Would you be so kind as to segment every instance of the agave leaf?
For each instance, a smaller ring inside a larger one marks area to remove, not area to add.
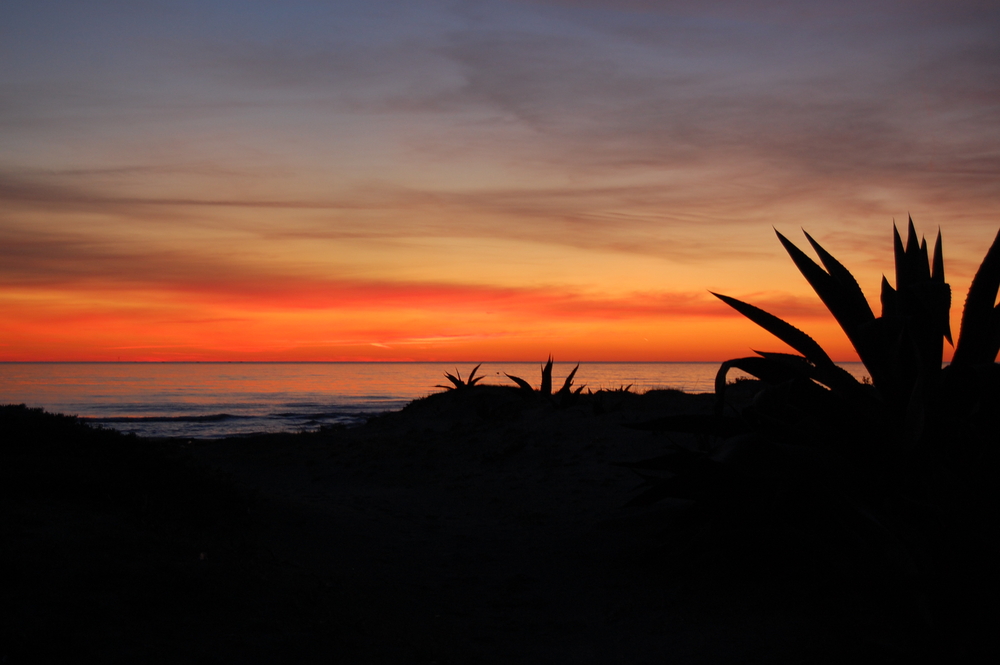
[[[882,275],[881,292],[880,299],[882,307],[882,318],[897,316],[899,313],[898,292],[890,285],[886,277]]]
[[[792,372],[796,372],[799,377],[811,379],[829,387],[849,390],[859,388],[861,384],[854,376],[836,364],[817,367],[812,365],[803,357],[792,354],[772,352],[754,351],[762,357],[780,364]]]
[[[850,327],[841,321],[836,312],[831,311],[840,323],[863,363],[876,381],[884,375],[884,360],[879,340],[874,333],[875,316],[863,291],[852,273],[808,234],[804,232],[807,238],[827,270],[840,286],[843,297],[849,305],[852,316]],[[889,284],[883,279],[883,289]]]
[[[949,284],[930,279],[922,285],[920,292],[921,302],[925,310],[926,319],[924,323],[933,334],[935,338],[942,336],[946,338],[951,342],[951,338],[949,316],[951,304],[951,288]]]
[[[941,232],[939,228],[935,244],[933,254],[933,263],[930,280],[935,284],[944,285],[947,289],[945,308],[943,319],[943,333],[950,345],[954,346],[950,326],[951,289],[945,280],[943,257],[942,238]]]
[[[896,282],[896,291],[902,290],[909,283],[907,267],[905,256],[905,250],[898,229],[894,222],[893,227],[893,236],[894,258]]]
[[[923,280],[929,279],[929,270],[926,250],[921,252],[920,243],[913,225],[912,217],[908,221],[906,246],[904,246],[897,227],[893,225],[894,237],[894,253],[896,276],[896,292],[908,292],[914,286]]]
[[[794,326],[775,316],[759,308],[734,298],[711,292],[715,296],[738,311],[745,316],[799,352],[816,365],[833,365],[832,361],[820,345],[807,334]]]
[[[998,351],[997,346],[993,342],[993,326],[995,305],[1000,283],[1000,231],[998,233],[973,279],[966,299],[962,317],[959,336],[952,363],[969,365],[995,362]]]
[[[916,376],[913,371],[903,372],[897,361],[909,355],[911,360],[903,361],[916,371],[926,373],[926,380],[934,383],[933,375],[939,372],[944,338],[951,339],[949,318],[950,302],[950,286],[945,283],[939,231],[933,261],[929,259],[927,240],[918,240],[912,218],[908,218],[906,247],[902,251],[898,231],[894,226],[894,246],[897,264],[897,286],[894,299],[895,332],[905,337],[904,347],[912,347],[897,358],[896,378],[903,381],[897,387],[905,393]],[[888,302],[891,292],[883,287],[885,316],[891,312]],[[882,379],[872,374],[877,384]]]
[[[480,363],[471,371],[467,380],[467,385],[471,387],[475,385],[479,381],[485,377],[474,377],[477,371],[482,364]]]
[[[998,353],[1000,353],[1000,305],[998,305],[994,308],[991,323],[990,335],[991,343],[990,349],[987,354],[992,353],[992,357],[996,358]]]
[[[551,355],[550,355],[546,364],[542,370],[542,377],[540,389],[541,394],[551,395],[552,391],[552,373],[553,359]]]
[[[506,376],[517,384],[522,390],[533,393],[534,391],[533,387],[526,381],[519,377],[510,375],[505,373]]]
[[[459,388],[464,387],[465,383],[461,379],[459,372],[456,367],[456,374],[454,375],[446,372],[445,375],[454,385],[455,388]]]
[[[812,370],[812,366],[807,359],[800,355],[781,352],[765,351],[761,351],[756,349],[752,349],[755,353],[764,358],[778,362],[792,368],[803,368],[807,370]]]
[[[869,321],[875,318],[870,306],[861,288],[852,273],[808,234],[803,232],[819,257],[825,268],[841,287],[846,297],[853,305],[858,314],[858,318],[864,321]]]
[[[922,239],[918,239],[913,222],[912,217],[908,217],[907,257],[912,274],[916,282],[923,282],[930,279],[929,262],[926,241]]]
[[[726,387],[728,371],[733,368],[741,370],[769,384],[778,384],[796,378],[808,378],[810,365],[806,358],[789,354],[782,354],[754,351],[766,357],[748,357],[729,360],[723,363],[716,375],[715,388],[717,394]],[[798,358],[801,362],[800,366],[785,359]]]
[[[811,244],[820,251],[824,257],[824,262],[829,261],[837,267],[839,278],[825,271],[802,251],[776,230],[779,239],[800,271],[814,289],[846,334],[863,362],[867,365],[877,363],[871,339],[864,334],[864,325],[875,318],[872,311],[854,277],[806,233]]]
[[[580,365],[578,363],[577,365],[566,378],[564,383],[562,387],[559,392],[561,394],[570,392],[574,377]]]
[[[827,307],[838,319],[845,316],[848,320],[852,318],[843,294],[838,287],[835,279],[778,231],[774,231],[796,266],[813,288]]]
[[[937,282],[944,283],[945,281],[943,258],[942,239],[941,232],[939,228],[935,244],[933,255],[933,267],[931,273],[931,279]]]
[[[924,281],[930,280],[930,262],[928,256],[927,242],[925,238],[921,238],[919,245],[919,251],[913,252],[917,258],[914,262],[914,267],[917,272],[917,280]],[[911,227],[912,229],[912,220],[910,220]]]
[[[762,357],[746,357],[724,361],[715,375],[715,394],[714,415],[717,419],[722,417],[727,386],[727,378],[729,370],[733,368],[741,370],[769,384],[778,384],[801,375],[782,363]]]

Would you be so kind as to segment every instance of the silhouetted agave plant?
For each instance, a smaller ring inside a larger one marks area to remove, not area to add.
[[[541,384],[538,393],[546,397],[552,395],[552,379],[553,359],[550,354],[546,364],[542,366],[541,375]],[[556,394],[556,396],[565,397],[579,395],[582,391],[585,385],[581,385],[574,390],[572,388],[573,380],[580,364],[577,364],[564,381],[564,384]],[[505,373],[505,375],[513,381],[524,391],[529,394],[533,394],[537,391],[525,380],[519,377]]]
[[[793,348],[798,354],[764,352],[723,362],[716,376],[716,414],[712,416],[671,416],[637,426],[642,429],[712,435],[699,449],[673,442],[665,455],[633,465],[648,483],[632,504],[648,504],[667,497],[691,500],[690,523],[697,529],[725,523],[733,514],[774,515],[799,529],[811,529],[814,517],[823,515],[821,542],[837,547],[856,542],[854,560],[860,588],[894,579],[895,588],[924,608],[933,595],[940,607],[953,606],[963,598],[1000,591],[997,569],[996,515],[1000,513],[998,421],[1000,410],[1000,366],[994,362],[1000,349],[1000,233],[996,236],[970,286],[951,364],[942,370],[943,340],[952,341],[949,324],[950,288],[945,279],[940,232],[931,254],[909,220],[906,245],[894,227],[895,287],[882,277],[881,315],[876,317],[852,274],[808,234],[822,267],[776,231],[786,251],[845,332],[871,376],[871,385],[860,382],[834,362],[808,334],[764,310],[726,295],[713,294]],[[733,417],[723,412],[727,373],[736,367],[766,384],[750,404]],[[942,609],[934,621],[943,621],[948,613]]]
[[[447,390],[452,390],[470,388],[476,385],[483,377],[476,377],[475,375],[481,364],[480,362],[470,373],[467,380],[462,379],[459,371],[456,369],[455,375],[446,372],[445,376],[453,385],[436,385],[435,387],[443,388]]]
[[[943,340],[951,341],[949,318],[951,291],[945,280],[940,231],[930,260],[926,240],[918,240],[911,218],[905,247],[894,225],[895,289],[883,276],[881,298],[882,314],[876,318],[853,275],[806,232],[806,236],[821,260],[823,268],[776,230],[777,236],[791,258],[841,326],[869,372],[875,391],[875,404],[870,390],[831,360],[828,354],[808,335],[792,325],[752,305],[724,295],[714,295],[798,351],[801,355],[758,352],[758,357],[739,358],[723,362],[716,379],[716,392],[721,402],[728,370],[736,367],[772,385],[800,377],[821,384],[856,406],[864,400],[869,411],[879,409],[894,424],[902,423],[904,436],[911,441],[919,440],[942,414],[928,412],[928,406],[950,403],[942,398],[942,390],[960,390],[974,372],[982,374],[985,367],[992,365],[1000,348],[1000,309],[995,303],[1000,283],[1000,233],[994,241],[973,280],[965,304],[959,336],[950,368],[942,370]]]

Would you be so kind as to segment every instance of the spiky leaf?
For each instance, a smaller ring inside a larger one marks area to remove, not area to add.
[[[562,387],[559,392],[561,394],[570,392],[574,377],[576,373],[579,368],[579,363],[566,378],[564,383]]]
[[[905,285],[909,283],[909,275],[907,270],[906,253],[898,229],[894,222],[893,227],[893,238],[894,258],[896,282],[895,289],[899,292]]]
[[[825,264],[833,265],[837,275],[828,273],[780,233],[775,231],[780,241],[796,265],[841,326],[861,358],[867,364],[877,364],[872,338],[865,334],[866,326],[874,317],[870,307],[854,277],[813,239],[806,233],[807,238],[820,255]]]
[[[996,359],[999,350],[995,340],[998,334],[994,329],[994,312],[997,295],[1000,288],[1000,231],[998,233],[971,283],[964,307],[957,346],[953,358],[953,364],[972,364],[993,363]]]
[[[726,361],[722,363],[717,373],[715,381],[715,389],[716,395],[724,391],[727,384],[728,373],[730,369],[738,369],[763,381],[770,384],[777,384],[801,376],[809,376],[790,365],[763,357],[745,357]],[[801,356],[797,356],[807,365],[808,361]]]
[[[936,240],[933,255],[933,265],[931,273],[931,279],[936,282],[945,283],[942,243],[942,235],[939,228]]]
[[[453,388],[461,388],[465,386],[465,384],[462,380],[459,372],[456,367],[456,372],[455,376],[450,373],[445,373],[446,378],[453,384]]]
[[[711,292],[715,296],[799,352],[816,365],[833,365],[832,361],[820,345],[807,334],[794,326],[775,316],[759,308],[734,298]]]
[[[889,283],[884,274],[882,277],[880,298],[882,309],[881,315],[883,318],[896,316],[899,312],[899,306],[897,292]]]
[[[943,334],[950,344],[954,346],[950,326],[951,290],[945,279],[943,259],[942,236],[939,228],[935,244],[933,254],[933,261],[930,280],[935,284],[942,285],[946,288],[943,323]]]
[[[533,387],[526,381],[519,377],[510,375],[506,373],[504,374],[513,381],[523,390],[527,392],[533,393],[534,391]]]
[[[552,375],[553,359],[551,355],[550,355],[546,364],[542,370],[542,379],[541,381],[540,392],[545,395],[550,395],[552,392]]]
[[[804,231],[804,234],[816,252],[824,266],[840,286],[846,297],[854,306],[859,313],[858,318],[863,321],[869,321],[875,318],[870,306],[861,288],[852,273],[808,234]]]

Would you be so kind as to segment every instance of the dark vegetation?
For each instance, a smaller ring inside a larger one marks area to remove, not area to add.
[[[529,382],[519,377],[505,374],[509,378],[528,396],[538,396],[562,407],[572,404],[581,393],[585,385],[578,386],[574,391],[572,387],[575,375],[579,368],[578,363],[565,379],[562,387],[553,396],[552,389],[552,381],[553,359],[551,355],[541,370],[541,383],[537,391],[531,386]]]
[[[911,220],[905,245],[894,228],[896,288],[882,278],[882,315],[876,318],[851,273],[807,234],[824,267],[818,265],[779,233],[778,239],[844,330],[871,375],[871,383],[860,382],[832,362],[827,353],[803,331],[752,305],[724,295],[716,296],[789,345],[801,355],[767,352],[722,363],[716,382],[716,415],[665,418],[643,425],[649,430],[698,432],[704,437],[698,451],[679,446],[636,467],[659,470],[635,504],[651,503],[668,497],[695,501],[672,526],[671,539],[689,546],[696,533],[704,553],[743,533],[772,534],[775,557],[788,542],[811,543],[806,556],[822,562],[878,616],[877,627],[887,657],[914,658],[918,653],[943,659],[972,658],[987,645],[1000,617],[1000,574],[996,565],[1000,552],[1000,373],[994,361],[1000,348],[1000,308],[995,304],[1000,283],[1000,234],[975,275],[966,301],[953,361],[942,370],[943,341],[951,341],[948,314],[952,295],[945,281],[940,232],[930,259],[926,242],[918,240]],[[726,409],[727,372],[736,367],[766,383],[749,407]]]
[[[455,374],[447,373],[445,375],[452,385],[437,385],[434,387],[439,387],[448,390],[453,390],[470,388],[476,385],[484,377],[476,377],[475,375],[481,364],[473,368],[469,374],[467,380],[462,380],[460,372],[456,369]]]
[[[124,662],[273,662],[322,651],[347,655],[360,653],[364,634],[355,628],[357,619],[324,581],[298,571],[262,548],[256,535],[258,500],[220,475],[190,464],[181,441],[154,442],[83,424],[75,418],[14,405],[0,406],[0,635],[0,663]]]

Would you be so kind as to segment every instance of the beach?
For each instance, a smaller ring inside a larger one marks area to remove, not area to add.
[[[811,541],[776,523],[754,532],[739,529],[694,537],[684,528],[685,500],[629,506],[644,487],[643,473],[627,465],[657,456],[669,442],[697,450],[705,441],[697,435],[644,431],[631,426],[665,416],[712,413],[713,394],[610,391],[562,401],[505,387],[481,386],[435,394],[357,427],[330,427],[317,432],[204,440],[182,439],[144,440],[15,407],[4,407],[5,455],[4,568],[18,573],[6,588],[3,655],[7,662],[51,662],[87,656],[106,662],[266,662],[289,657],[300,662],[441,663],[763,663],[909,660],[918,645],[908,624],[850,584]],[[731,405],[747,404],[757,388],[745,381],[728,391]]]

